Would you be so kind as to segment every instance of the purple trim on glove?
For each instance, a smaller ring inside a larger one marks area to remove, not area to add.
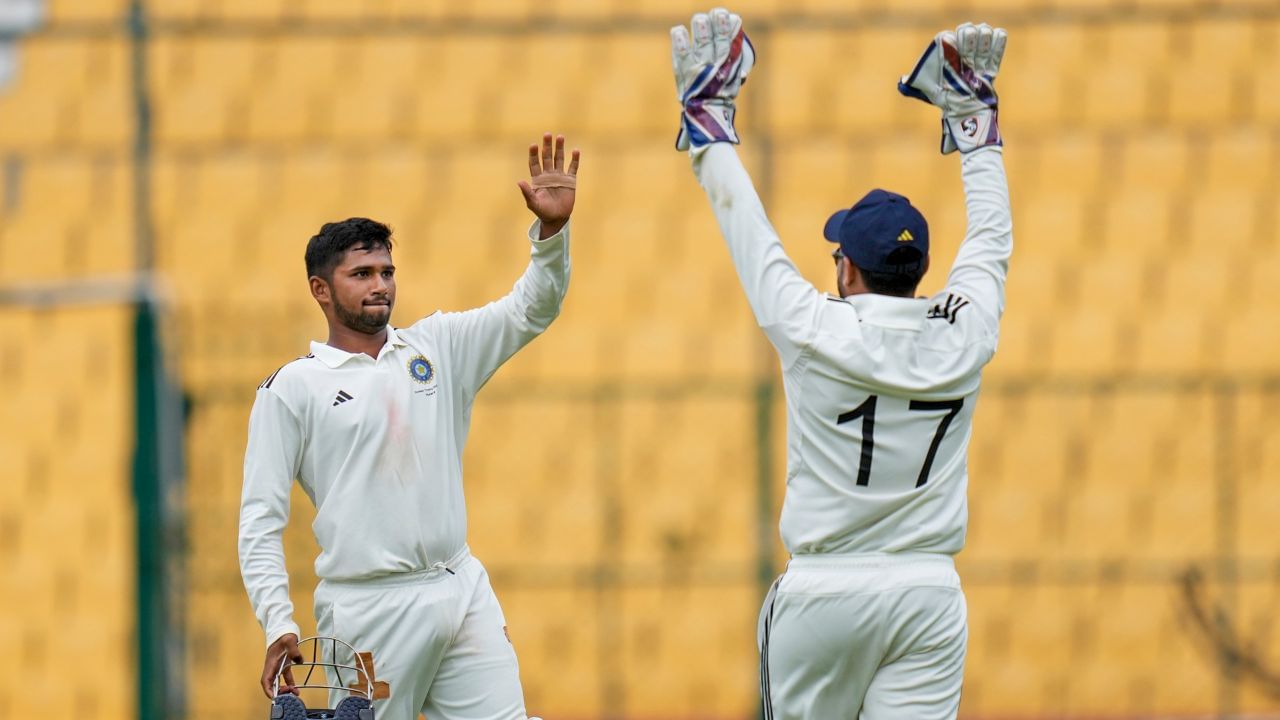
[[[978,100],[989,107],[994,107],[997,102],[993,87],[990,82],[962,62],[958,48],[943,42],[943,56],[951,72],[962,81]],[[944,75],[953,86],[960,92],[966,92],[966,88],[957,84],[944,67]]]
[[[736,77],[743,61],[743,43],[753,48],[744,32],[739,31],[732,39],[728,53],[718,67],[709,65],[691,85],[685,96],[683,104],[684,120],[690,142],[696,147],[712,142],[737,142],[731,109],[724,114],[728,127],[717,119],[716,115],[708,111],[705,106],[708,102],[725,101],[719,95],[726,85]]]

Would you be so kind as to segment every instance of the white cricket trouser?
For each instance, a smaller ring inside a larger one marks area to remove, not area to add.
[[[432,720],[526,720],[517,659],[506,632],[506,622],[483,565],[466,550],[442,567],[360,581],[321,580],[314,596],[318,635],[334,637],[352,645],[357,652],[373,652],[375,680],[390,683],[390,697],[375,703],[377,720],[417,720],[420,711]],[[353,664],[349,651],[338,645],[339,663]],[[349,686],[357,680],[350,671],[344,671],[341,684]],[[331,690],[330,701],[336,704],[346,693]]]
[[[967,640],[966,604],[952,558],[946,554],[803,555],[794,557],[767,597],[760,618],[758,640],[761,656],[761,689],[765,720],[953,720],[958,713]]]

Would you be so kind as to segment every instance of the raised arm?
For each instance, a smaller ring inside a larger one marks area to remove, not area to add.
[[[962,176],[966,198],[968,229],[948,279],[947,288],[968,299],[997,320],[1002,316],[1005,303],[1005,284],[1013,243],[1009,198],[1001,147],[986,147],[961,156]]]
[[[823,298],[822,294],[802,276],[786,253],[734,148],[726,143],[715,143],[694,157],[695,173],[707,194],[746,296],[757,321],[779,353],[785,366],[790,366],[810,341]]]
[[[962,177],[966,198],[968,230],[948,280],[948,288],[998,320],[1003,313],[1005,280],[1012,248],[1012,225],[1007,183],[1002,158],[1003,141],[998,122],[998,97],[994,87],[1008,37],[1003,29],[965,23],[953,31],[943,31],[933,39],[910,74],[900,79],[899,92],[939,107],[943,113],[941,151],[945,154],[959,150],[962,154]]]
[[[754,49],[742,28],[742,18],[718,7],[709,14],[694,14],[689,30],[680,25],[671,29],[672,51],[678,98],[682,104],[681,125],[676,144],[678,150],[690,149],[696,176],[706,192],[755,317],[780,354],[785,367],[795,362],[810,339],[823,296],[804,279],[787,255],[733,146],[739,140],[733,124],[736,96],[754,63]]]
[[[564,137],[543,136],[540,152],[537,144],[529,146],[530,180],[518,183],[527,205],[537,218],[528,233],[532,245],[530,263],[509,294],[480,308],[464,312],[445,314],[455,375],[468,399],[473,397],[499,367],[517,351],[546,329],[559,314],[570,277],[569,242],[569,221],[576,198],[576,180],[580,159],[579,150],[573,150],[567,170],[565,164]]]
[[[238,550],[241,573],[253,609],[265,633],[268,648],[262,676],[262,688],[269,698],[273,696],[275,674],[284,656],[301,663],[302,657],[297,647],[300,632],[294,620],[283,547],[282,534],[289,517],[290,489],[299,469],[302,444],[301,428],[297,417],[275,390],[265,386],[259,389],[250,417],[248,444],[246,448],[238,540]],[[292,676],[285,674],[286,692],[293,686]]]

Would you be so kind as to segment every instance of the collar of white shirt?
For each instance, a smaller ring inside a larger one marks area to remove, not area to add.
[[[855,307],[861,322],[889,329],[919,330],[925,322],[928,298],[906,298],[870,293],[860,293],[843,299]]]
[[[311,353],[328,367],[335,369],[354,358],[361,357],[369,357],[361,353],[350,353],[324,343],[312,341],[310,345]],[[406,342],[401,339],[394,328],[387,326],[387,337],[386,342],[379,354],[379,358],[392,347],[407,346]]]

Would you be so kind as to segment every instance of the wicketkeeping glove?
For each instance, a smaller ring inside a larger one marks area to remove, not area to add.
[[[1006,47],[1007,35],[1004,29],[966,23],[958,27],[955,32],[945,31],[938,34],[925,51],[910,74],[901,78],[897,88],[904,95],[916,98],[939,107],[943,112],[941,150],[945,154],[958,150],[965,154],[980,147],[1003,144],[998,125],[998,98],[993,85]]]
[[[677,150],[700,149],[717,142],[740,143],[734,125],[735,99],[755,61],[754,49],[742,28],[741,18],[725,9],[717,7],[708,14],[694,14],[691,24],[692,33],[682,25],[671,28],[672,55],[678,98],[682,105],[681,127],[676,140]]]

